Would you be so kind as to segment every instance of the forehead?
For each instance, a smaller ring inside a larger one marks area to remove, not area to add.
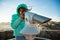
[[[22,8],[20,8],[19,11],[26,11],[26,9]]]
[[[22,7],[18,9],[18,13],[20,11],[26,11],[26,9]]]
[[[20,8],[18,9],[26,9],[22,7]]]

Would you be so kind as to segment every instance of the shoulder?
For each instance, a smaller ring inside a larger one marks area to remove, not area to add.
[[[16,19],[20,17],[16,14],[13,14],[12,17],[14,19]]]
[[[18,14],[13,14],[12,17],[18,17]]]
[[[17,14],[13,14],[12,16],[19,16]]]

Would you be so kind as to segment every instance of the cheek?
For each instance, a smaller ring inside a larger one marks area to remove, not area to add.
[[[20,14],[24,14],[24,12],[19,12]]]
[[[22,12],[18,12],[21,14],[22,14]]]

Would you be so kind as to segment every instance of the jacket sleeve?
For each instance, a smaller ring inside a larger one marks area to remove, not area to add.
[[[18,18],[14,15],[12,15],[11,26],[13,29],[16,29],[21,22],[21,20],[18,16]]]

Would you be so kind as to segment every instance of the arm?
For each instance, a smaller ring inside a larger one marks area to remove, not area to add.
[[[16,29],[21,22],[21,19],[20,18],[15,16],[16,15],[12,15],[11,26],[13,29]]]

